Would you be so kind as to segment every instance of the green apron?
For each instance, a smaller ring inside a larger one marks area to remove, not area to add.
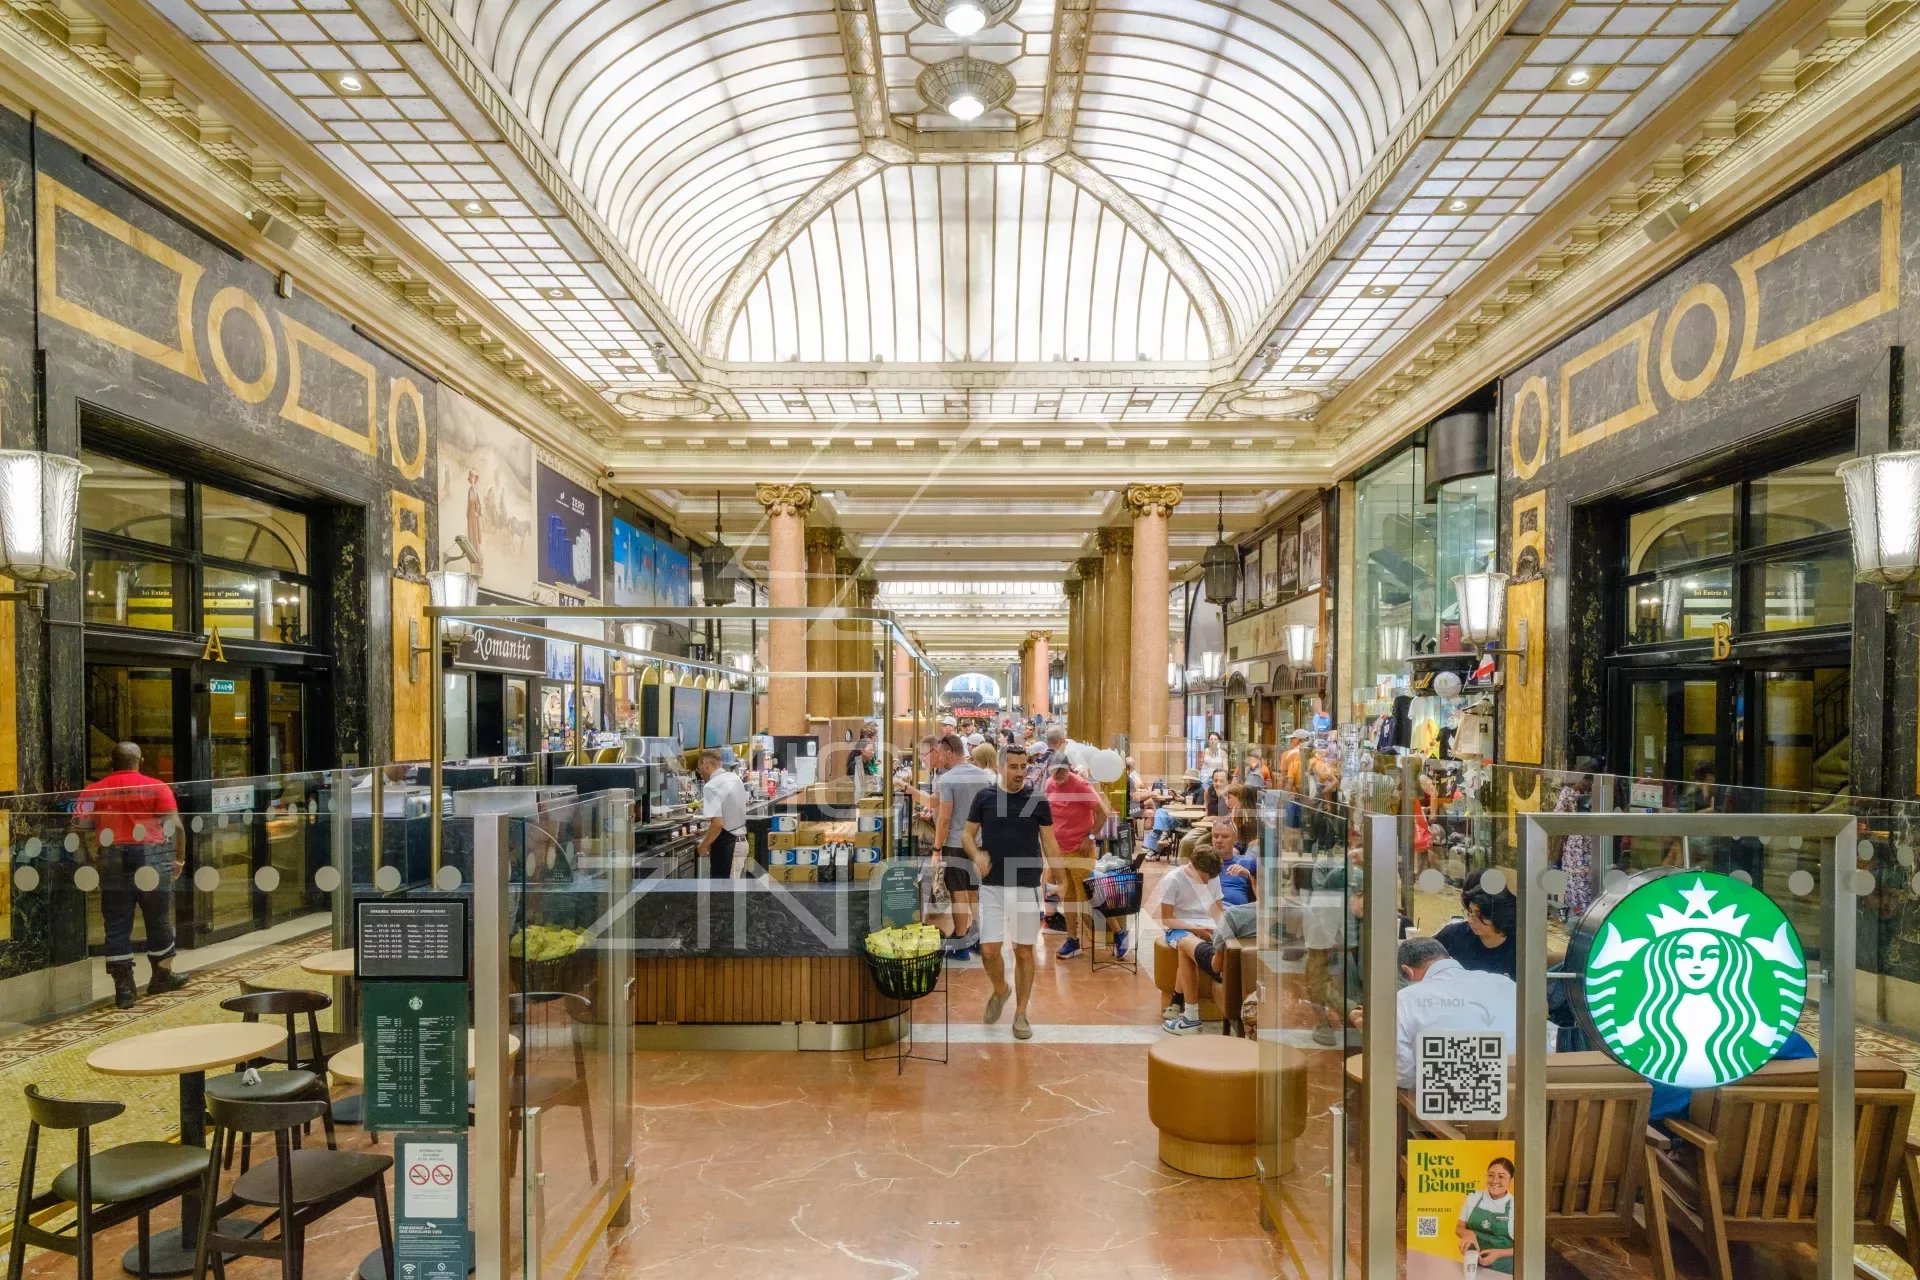
[[[1509,1195],[1506,1211],[1497,1213],[1486,1207],[1484,1199],[1477,1199],[1464,1224],[1474,1235],[1481,1250],[1510,1250],[1514,1247],[1512,1217],[1513,1198]],[[1482,1272],[1509,1275],[1514,1273],[1513,1258],[1508,1256],[1491,1261],[1482,1261],[1479,1268]]]

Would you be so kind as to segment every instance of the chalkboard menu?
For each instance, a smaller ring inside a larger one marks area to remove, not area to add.
[[[460,900],[362,900],[357,903],[355,974],[358,980],[444,980],[467,981],[467,903]]]

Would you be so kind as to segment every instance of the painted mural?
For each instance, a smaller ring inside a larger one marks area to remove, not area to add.
[[[439,460],[438,493],[444,539],[450,544],[455,533],[466,537],[482,557],[481,585],[490,592],[521,599],[531,598],[535,581],[534,524],[534,451],[531,442],[510,424],[456,391],[443,387],[439,391]]]

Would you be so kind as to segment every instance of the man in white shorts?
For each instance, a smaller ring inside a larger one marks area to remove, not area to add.
[[[1051,810],[1042,790],[1027,785],[1027,751],[1017,742],[1003,749],[998,785],[982,789],[973,799],[963,832],[963,846],[980,874],[980,935],[982,961],[993,986],[982,1021],[995,1024],[1001,1015],[1009,993],[1002,957],[1004,942],[1013,943],[1016,1010],[1012,1028],[1015,1039],[1031,1039],[1028,1007],[1035,975],[1035,954],[1043,913],[1042,884],[1060,864],[1061,856],[1053,833]]]

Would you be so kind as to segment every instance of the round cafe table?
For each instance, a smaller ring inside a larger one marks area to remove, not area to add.
[[[268,1055],[284,1045],[286,1037],[282,1026],[233,1021],[183,1026],[134,1035],[94,1050],[86,1059],[88,1066],[101,1074],[126,1077],[177,1076],[179,1083],[179,1134],[181,1145],[205,1146],[206,1071],[230,1069],[237,1064]],[[201,1212],[200,1196],[196,1188],[182,1196],[181,1227],[155,1233],[152,1238],[149,1273],[157,1277],[191,1274]],[[137,1245],[122,1255],[124,1269],[137,1274],[140,1266]],[[221,1230],[229,1234],[246,1234],[246,1219],[224,1219]]]
[[[329,1072],[341,1080],[355,1084],[365,1084],[364,1044],[356,1044],[336,1055],[328,1063]],[[364,1258],[356,1272],[360,1280],[388,1280],[384,1257],[380,1250],[375,1249]],[[476,1041],[474,1032],[470,1029],[467,1034],[467,1059],[469,1077],[474,1071]],[[521,1046],[520,1038],[508,1033],[508,1050],[510,1055],[517,1055]]]
[[[299,967],[305,972],[333,979],[334,1006],[339,1015],[339,1030],[358,1035],[357,989],[353,980],[355,969],[355,950],[349,947],[309,956],[299,961]],[[333,1101],[334,1120],[338,1123],[359,1125],[363,1115],[364,1100],[360,1094],[349,1094]]]
[[[1168,813],[1176,822],[1190,824],[1201,820],[1207,815],[1204,806],[1187,804],[1170,804],[1165,807]]]

